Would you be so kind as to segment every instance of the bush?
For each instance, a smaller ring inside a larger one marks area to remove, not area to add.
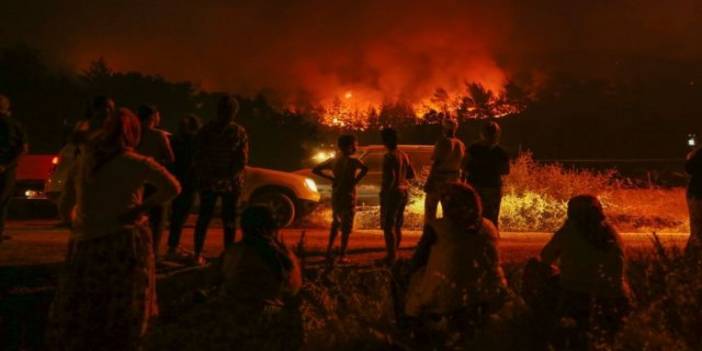
[[[504,195],[501,209],[500,230],[515,232],[551,232],[557,230],[562,224],[566,216],[567,200],[574,196],[582,194],[591,194],[599,197],[611,222],[621,230],[627,232],[645,232],[656,231],[685,232],[689,230],[684,188],[637,187],[631,186],[632,182],[618,176],[615,170],[598,171],[573,169],[554,163],[545,164],[535,161],[530,153],[522,153],[511,163],[511,172],[504,180]],[[421,230],[423,224],[424,198],[420,179],[410,190],[410,200],[405,213],[405,229]],[[358,209],[355,225],[355,229],[378,229],[380,221],[379,206],[365,206]],[[331,219],[331,209],[327,206],[323,206],[306,220],[308,225],[329,226]]]

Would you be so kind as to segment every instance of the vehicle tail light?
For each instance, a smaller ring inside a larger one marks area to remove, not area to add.
[[[55,172],[58,167],[58,165],[60,162],[60,157],[58,156],[54,156],[51,160],[51,165],[49,173],[49,176],[52,176]]]

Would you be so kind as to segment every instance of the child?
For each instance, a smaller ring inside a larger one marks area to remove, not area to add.
[[[391,128],[386,128],[381,131],[381,137],[387,152],[384,157],[383,162],[382,184],[380,193],[381,215],[381,226],[384,232],[387,251],[387,255],[385,260],[388,264],[392,264],[396,259],[402,236],[401,229],[403,224],[404,212],[408,199],[409,180],[415,178],[415,173],[407,154],[397,149],[397,131]]]
[[[342,135],[338,139],[339,156],[333,158],[321,163],[313,169],[313,173],[321,177],[327,178],[333,182],[332,189],[332,223],[327,251],[327,259],[330,264],[332,260],[332,248],[337,235],[340,228],[342,233],[339,257],[339,263],[347,263],[348,261],[345,256],[349,238],[352,230],[355,213],[356,186],[369,170],[360,160],[351,156],[357,151],[357,142],[354,135]]]

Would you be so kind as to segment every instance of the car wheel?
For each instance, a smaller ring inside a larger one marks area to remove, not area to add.
[[[279,227],[286,227],[292,225],[295,219],[296,213],[296,208],[294,200],[288,195],[282,192],[269,191],[256,196],[251,202],[252,204],[268,206],[272,210],[275,217],[278,221]]]

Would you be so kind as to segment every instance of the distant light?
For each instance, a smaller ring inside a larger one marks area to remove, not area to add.
[[[318,162],[322,162],[332,158],[335,157],[335,152],[331,151],[319,151],[311,158],[315,161]]]
[[[347,91],[344,96],[346,99],[350,99],[354,96],[353,95],[351,91]]]
[[[51,161],[52,165],[58,165],[60,160],[58,156],[54,156]]]

